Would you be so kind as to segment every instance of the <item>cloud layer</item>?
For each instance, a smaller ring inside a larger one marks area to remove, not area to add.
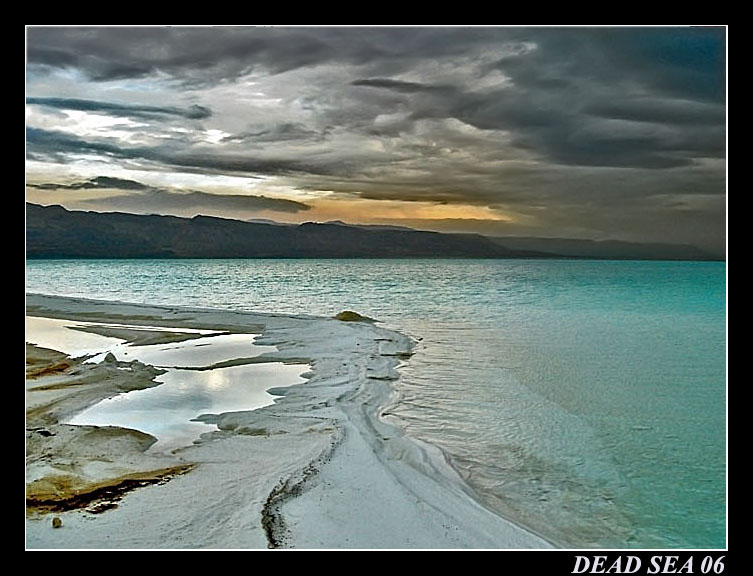
[[[247,212],[268,211],[284,213],[294,213],[309,210],[309,206],[303,203],[291,200],[249,195],[229,194],[215,194],[197,191],[172,190],[152,187],[139,182],[125,179],[100,176],[88,180],[65,184],[53,183],[38,183],[28,184],[29,187],[42,190],[105,190],[116,191],[116,194],[82,201],[83,206],[92,205],[101,208],[139,213],[166,213],[186,215],[200,214],[203,210],[213,214],[225,212],[234,214]]]
[[[720,250],[724,244],[726,127],[725,30],[709,28],[288,28],[28,28],[27,156],[37,164],[84,171],[95,162],[100,175],[106,165],[130,169],[248,178],[254,196],[275,195],[306,204],[316,197],[487,207],[505,217],[510,233],[579,234],[584,237],[693,242]],[[166,206],[155,197],[155,211]]]

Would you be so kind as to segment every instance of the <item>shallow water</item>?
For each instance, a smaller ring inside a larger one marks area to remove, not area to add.
[[[205,371],[171,370],[155,379],[162,384],[157,387],[129,392],[101,402],[71,419],[69,423],[81,425],[106,425],[137,429],[158,438],[149,451],[165,451],[189,445],[202,434],[217,429],[215,425],[194,421],[199,415],[259,409],[273,403],[277,397],[266,391],[271,388],[285,387],[305,382],[300,375],[309,369],[305,365],[286,365],[279,362],[265,363],[219,368]]]
[[[239,358],[254,358],[263,354],[276,351],[275,346],[263,346],[253,343],[257,335],[249,334],[219,334],[210,336],[188,340],[183,342],[137,346],[116,346],[108,350],[119,360],[124,361],[138,360],[143,363],[161,367],[206,367],[226,361]],[[105,354],[92,359],[98,362]]]
[[[122,339],[74,330],[67,327],[75,324],[82,325],[82,323],[75,323],[65,320],[26,316],[26,341],[41,347],[53,349],[75,358],[95,354],[105,349],[112,349],[124,343]]]
[[[108,324],[33,317],[26,317],[27,341],[77,357],[92,354],[86,362],[100,362],[110,352],[120,361],[129,362],[133,359],[168,370],[156,378],[160,385],[152,388],[124,393],[102,401],[70,419],[67,423],[79,425],[116,426],[140,430],[158,439],[149,451],[166,451],[189,445],[202,434],[216,429],[215,425],[193,421],[200,415],[257,409],[273,403],[278,397],[267,392],[270,388],[281,388],[305,382],[301,375],[310,369],[307,365],[287,365],[280,362],[269,362],[203,370],[177,369],[173,367],[205,368],[222,361],[240,358],[252,358],[278,350],[273,346],[261,346],[254,343],[255,334],[215,334],[183,341],[142,346],[133,346],[119,339],[73,329],[82,326],[113,326]],[[210,334],[212,331],[175,328],[149,327],[153,330],[195,334]],[[123,324],[119,327],[144,329]]]
[[[486,503],[563,544],[575,547],[725,547],[726,530],[726,284],[724,263],[488,260],[182,260],[90,261],[28,261],[27,291],[135,302],[328,315],[350,308],[422,339],[397,384],[401,400],[392,410],[411,434],[440,446]]]

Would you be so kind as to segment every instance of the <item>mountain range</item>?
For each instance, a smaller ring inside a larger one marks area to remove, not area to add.
[[[719,259],[693,246],[570,239],[535,238],[492,238],[474,234],[455,234],[416,230],[394,226],[352,225],[337,221],[324,223],[280,224],[269,221],[243,221],[206,216],[183,218],[174,216],[72,211],[56,205],[44,206],[26,203],[26,258],[386,258],[419,257],[472,258],[571,258],[713,260]]]

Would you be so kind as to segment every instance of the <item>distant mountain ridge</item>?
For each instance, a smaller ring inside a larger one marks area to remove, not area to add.
[[[505,247],[514,250],[526,250],[572,258],[599,259],[694,260],[724,260],[720,256],[709,253],[694,246],[685,244],[641,243],[612,240],[599,240],[556,238],[518,237],[493,237],[492,240]]]
[[[529,238],[490,238],[473,234],[451,234],[388,226],[359,226],[340,222],[281,225],[272,222],[244,221],[205,216],[183,218],[174,216],[70,211],[60,206],[43,206],[26,203],[26,258],[404,258],[412,257],[477,258],[627,258],[632,257],[652,259],[714,259],[692,246],[650,245],[623,243],[598,243],[582,240],[556,240]]]
[[[424,231],[368,229],[348,225],[306,223],[301,225],[283,226],[203,216],[184,218],[170,216],[70,211],[60,206],[42,206],[26,203],[26,254],[28,258],[384,258],[417,257],[494,258],[538,256],[530,252],[510,250],[483,236],[467,234],[445,234]]]

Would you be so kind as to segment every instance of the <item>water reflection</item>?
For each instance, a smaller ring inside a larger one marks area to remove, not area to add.
[[[165,451],[190,444],[203,433],[216,429],[214,425],[191,421],[201,414],[217,414],[234,411],[254,410],[273,403],[277,397],[267,392],[269,388],[290,386],[306,381],[300,376],[309,368],[304,365],[286,365],[279,362],[271,362],[199,371],[172,369],[157,378],[162,384],[158,387],[130,392],[101,402],[73,418],[70,424],[106,425],[137,429],[156,437],[158,441],[150,450]]]
[[[155,379],[162,384],[153,388],[125,393],[102,401],[72,418],[68,423],[80,425],[115,426],[140,430],[156,437],[158,441],[151,447],[150,451],[165,451],[191,444],[203,433],[213,430],[216,426],[192,420],[203,414],[220,414],[226,412],[254,410],[273,403],[277,397],[266,391],[271,388],[289,387],[306,381],[300,376],[310,368],[306,365],[287,365],[280,362],[268,362],[202,370],[191,370],[185,368],[205,368],[221,362],[241,358],[255,358],[263,354],[278,351],[275,347],[254,344],[257,334],[224,334],[212,331],[175,328],[117,325],[33,317],[26,317],[26,341],[76,357],[91,355],[87,362],[101,362],[109,352],[121,361],[139,360],[144,363],[164,368],[168,371]],[[121,339],[82,331],[74,328],[83,326],[106,327],[199,334],[203,336],[180,342],[135,346]]]

